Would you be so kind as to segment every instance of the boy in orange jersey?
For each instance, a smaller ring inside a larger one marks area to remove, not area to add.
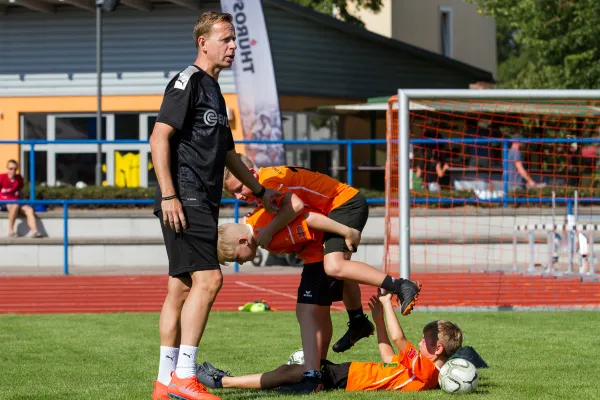
[[[336,233],[345,238],[346,245],[351,248],[356,247],[360,240],[360,233],[356,230],[336,222],[316,212],[310,212],[306,211],[272,237],[267,248],[271,253],[295,253],[297,257],[305,261],[298,290],[296,313],[300,327],[306,365],[314,365],[312,369],[320,370],[321,360],[326,359],[333,330],[330,314],[330,308],[333,302],[342,301],[344,282],[328,276],[324,271],[323,258],[323,240],[324,232]],[[270,223],[274,216],[260,207],[240,222],[220,225],[218,231],[217,253],[220,264],[233,261],[244,263],[255,258],[258,246],[256,238],[259,231]],[[292,195],[288,192],[285,196]]]
[[[335,364],[327,361],[323,363],[322,369],[324,389],[344,389],[348,391],[379,390],[415,391],[434,389],[437,386],[439,371],[445,362],[462,347],[463,333],[454,323],[442,320],[430,322],[423,329],[423,335],[418,345],[418,349],[406,338],[394,311],[391,301],[391,294],[380,290],[378,295],[371,297],[369,304],[377,330],[378,344],[382,362],[354,362]],[[279,388],[283,393],[290,383],[301,381],[304,369],[302,365],[283,365],[273,371],[257,374],[233,377],[206,362],[198,368],[198,379],[207,386],[214,388],[266,389]],[[397,349],[395,353],[389,335]],[[384,316],[387,323],[387,331]]]
[[[291,194],[271,222],[261,231],[256,239],[260,246],[266,248],[274,234],[282,229],[302,212],[304,204],[337,222],[362,232],[367,220],[369,212],[365,197],[356,189],[340,182],[328,176],[299,167],[277,166],[257,169],[249,158],[240,154],[240,158],[264,187]],[[326,274],[334,278],[345,281],[343,299],[349,315],[349,328],[345,335],[333,345],[333,350],[337,352],[345,351],[362,338],[370,336],[375,329],[363,313],[359,283],[385,289],[399,297],[402,315],[408,315],[416,302],[421,286],[418,282],[394,278],[367,264],[351,260],[352,250],[346,245],[344,237],[327,231],[324,235],[324,269]],[[225,168],[223,188],[238,199],[249,203],[256,202],[260,204],[249,188],[245,186]],[[317,361],[305,358],[306,376],[296,387],[296,393],[304,393],[316,390],[321,384]]]

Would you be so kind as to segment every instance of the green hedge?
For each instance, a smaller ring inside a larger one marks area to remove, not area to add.
[[[44,186],[36,186],[36,200],[65,199],[154,199],[155,188],[130,188],[89,186],[81,189],[71,186],[52,187]],[[431,193],[419,190],[420,191],[411,191],[411,198],[430,198],[434,200],[440,197],[453,198],[457,199],[474,198],[475,194],[469,191],[457,191],[443,190],[438,193]],[[544,188],[542,189],[531,189],[517,193],[519,197],[536,198],[542,197],[547,198],[552,198],[552,188]],[[99,205],[71,206],[79,208],[146,208],[151,206],[141,205],[125,204],[123,205]],[[600,198],[600,188],[584,188],[579,190],[579,198],[594,197]],[[385,192],[368,189],[359,189],[368,198],[385,198]],[[555,190],[557,197],[566,197],[573,198],[574,189],[559,188]],[[519,207],[533,206],[551,207],[550,203],[542,204],[532,201],[529,205],[520,203]],[[25,185],[23,192],[24,198],[29,198],[29,186]],[[446,203],[440,207],[457,207],[463,204]],[[438,208],[437,204],[417,205],[421,207]],[[230,194],[223,192],[223,198],[231,198]]]
[[[67,186],[53,187],[36,185],[36,200],[43,200],[83,199],[154,199],[156,187],[142,188],[99,187],[93,186],[89,186],[79,189],[73,186]],[[124,205],[92,205],[70,206],[70,208],[82,208],[86,209],[107,208],[147,208],[152,206],[150,205],[122,204]],[[381,198],[385,196],[384,192],[366,189],[360,189],[366,197],[377,197]],[[27,183],[22,191],[24,198],[29,198],[29,187]],[[233,198],[228,193],[223,192],[223,198]],[[54,209],[56,206],[49,206],[48,209]],[[231,207],[231,205],[223,205],[223,207]]]
[[[36,200],[43,200],[86,199],[154,199],[155,188],[133,188],[103,187],[90,186],[80,189],[73,186],[67,186],[53,187],[36,185]],[[70,205],[69,208],[82,208],[86,209],[107,208],[147,208],[152,206],[148,205],[122,204],[124,205]],[[24,198],[29,199],[29,187],[27,183],[22,191]],[[56,206],[48,206],[48,209],[52,209]]]

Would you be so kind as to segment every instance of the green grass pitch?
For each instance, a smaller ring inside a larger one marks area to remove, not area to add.
[[[138,314],[7,315],[0,315],[0,399],[151,399],[152,380],[157,375],[158,342],[158,313]],[[419,340],[424,324],[435,319],[448,319],[456,323],[464,330],[466,337],[464,344],[473,346],[490,365],[490,369],[480,370],[480,388],[468,398],[495,399],[600,399],[600,384],[596,374],[600,367],[600,333],[598,329],[600,314],[592,311],[554,312],[457,312],[443,313],[416,312],[400,319],[407,336],[415,343]],[[255,373],[271,369],[285,362],[290,353],[300,347],[299,332],[294,312],[278,312],[254,314],[230,312],[213,312],[199,350],[198,362],[208,361],[235,374]],[[309,397],[315,399],[436,399],[450,396],[439,390],[418,393],[379,392],[351,393],[340,391],[322,392]],[[332,362],[357,361],[379,361],[376,338],[373,336],[360,342],[348,352],[341,354],[330,352]],[[270,398],[291,398],[266,391],[234,390],[213,391],[224,399],[243,400]],[[334,317],[334,342],[345,332],[346,313],[335,312]]]

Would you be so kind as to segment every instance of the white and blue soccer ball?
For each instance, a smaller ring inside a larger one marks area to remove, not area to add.
[[[287,362],[288,365],[297,364],[304,364],[304,354],[303,349],[298,349],[291,354],[288,359]]]
[[[472,392],[478,386],[478,372],[476,367],[468,360],[460,358],[454,358],[446,362],[442,367],[439,374],[438,382],[442,390],[447,393],[452,393],[463,394]]]

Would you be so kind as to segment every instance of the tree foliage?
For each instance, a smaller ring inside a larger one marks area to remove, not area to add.
[[[600,8],[597,0],[467,0],[479,6],[481,12],[496,17],[497,28],[499,71],[498,75],[501,86],[512,88],[546,88],[573,89],[596,88],[600,87],[600,66],[598,62],[600,54]]]
[[[325,14],[332,15],[336,14],[341,20],[359,25],[360,26],[364,27],[364,23],[359,18],[352,14],[349,8],[358,11],[365,9],[375,12],[380,12],[382,5],[382,0],[352,0],[348,1],[344,0],[293,0],[291,1],[303,6],[308,7]]]

